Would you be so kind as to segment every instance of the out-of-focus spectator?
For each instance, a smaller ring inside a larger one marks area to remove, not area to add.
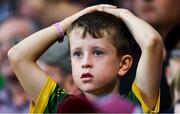
[[[71,112],[77,113],[81,112],[82,113],[89,113],[87,112],[94,113],[142,113],[142,111],[140,107],[134,104],[125,98],[123,98],[119,96],[111,95],[107,96],[103,96],[102,98],[97,99],[97,101],[91,102],[87,99],[86,99],[85,95],[82,94],[81,96],[71,96],[63,101],[63,105],[59,105],[58,109],[58,113],[73,113]]]
[[[167,54],[169,54],[171,50],[175,48],[176,47],[178,47],[178,43],[180,40],[180,24],[178,24],[170,30],[166,36],[165,40],[164,41],[164,45],[167,51]],[[167,57],[168,59],[168,56]]]
[[[3,88],[5,84],[5,80],[4,76],[0,73],[0,90],[3,89]]]
[[[167,50],[167,55],[166,59],[164,63],[164,71],[163,71],[165,76],[166,76],[167,83],[170,88],[172,103],[170,103],[171,106],[174,101],[174,97],[173,92],[174,94],[174,90],[173,88],[175,87],[172,87],[172,82],[174,79],[175,73],[177,73],[177,70],[180,69],[180,25],[175,26],[173,29],[172,28],[169,32],[166,37],[164,42],[166,50]],[[167,87],[166,90],[163,91],[166,91],[165,95],[162,95],[164,96],[166,95],[167,97]],[[165,107],[167,108],[163,110],[165,110],[169,107]]]
[[[166,70],[165,70],[167,81],[169,86],[171,86],[173,81],[175,77],[174,77],[178,71],[179,68],[180,70],[180,25],[179,25],[175,27],[169,32],[165,41],[165,46],[168,51],[168,55],[167,62]],[[174,99],[173,96],[172,99]]]
[[[57,42],[42,55],[39,62],[39,65],[42,70],[51,76],[52,76],[53,79],[66,90],[69,94],[78,95],[81,93],[80,91],[75,84],[72,78],[71,67],[70,62],[70,58],[69,51],[68,42],[67,38],[64,38],[64,40],[61,44]],[[60,50],[62,51],[59,51]]]
[[[0,112],[15,112],[17,113],[28,112],[28,104],[29,104],[27,96],[24,91],[23,89],[17,80],[15,75],[12,70],[9,64],[9,62],[7,56],[7,52],[10,48],[28,35],[36,31],[38,27],[37,27],[33,21],[25,17],[18,15],[20,16],[17,16],[13,15],[6,19],[0,26],[0,71],[1,76],[3,80],[2,81],[3,86],[2,87],[0,91]]]
[[[12,77],[8,77],[6,83],[7,81],[6,85],[7,85],[5,90],[4,88],[4,90],[0,92],[0,113],[23,113],[28,112],[29,106],[29,101],[27,97],[27,95],[17,79],[16,76],[10,76]]]
[[[167,80],[170,87],[175,79],[176,74],[177,76],[178,70],[180,70],[180,47],[178,48],[176,48],[171,51],[170,56],[169,63],[167,67],[166,72]],[[175,99],[177,99],[173,97],[175,96],[172,96],[172,99]],[[179,47],[180,45],[180,40],[179,42]]]
[[[116,0],[116,4],[121,8],[124,8],[132,11],[132,0]]]
[[[178,69],[175,74],[176,75],[172,77],[174,77],[174,79],[171,86],[173,90],[173,95],[174,99],[173,100],[174,110],[171,111],[175,113],[180,113],[180,69]]]
[[[171,85],[169,85],[171,88],[171,95],[173,96],[171,96],[173,100],[172,106],[168,109],[163,112],[170,113],[180,113],[180,69],[177,69],[176,72],[173,72],[173,75],[169,76],[171,77],[167,79],[171,79],[169,84]],[[178,65],[180,66],[180,55],[179,57],[179,61]]]
[[[19,0],[0,0],[0,22],[1,22],[7,18],[7,17],[11,15],[11,13],[16,11],[16,7],[19,2]]]
[[[21,2],[19,10],[22,14],[38,19],[39,21],[43,23],[43,25],[48,26],[56,22],[60,21],[65,18],[75,13],[88,6],[92,5],[105,3],[107,4],[111,4],[115,5],[117,0],[21,0]]]
[[[131,103],[131,102],[124,98],[119,96],[106,96],[102,98],[96,101],[98,102],[95,102],[95,106],[97,106],[99,108],[100,112],[107,113],[142,113],[142,111],[140,107]]]
[[[18,16],[12,16],[4,21],[0,26],[0,58],[0,71],[3,75],[7,76],[11,76],[13,73],[13,71],[12,71],[8,61],[7,54],[8,50],[14,45],[24,38],[28,35],[35,31],[35,29],[38,29],[33,26],[33,22],[24,17]]]
[[[77,12],[83,8],[83,2],[81,5],[80,2],[75,2],[68,0],[20,0],[22,1],[20,5],[20,9],[19,9],[22,14],[38,19],[39,21],[43,23],[43,25],[47,26],[59,21]]]
[[[175,25],[180,22],[180,0],[134,0],[133,3],[133,10],[137,15],[138,16],[149,23],[157,29],[163,37],[164,39],[169,30],[170,29]]]

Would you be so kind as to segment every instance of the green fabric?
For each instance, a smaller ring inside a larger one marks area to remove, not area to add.
[[[64,91],[65,90],[61,88],[57,85],[59,84],[57,84],[54,90],[50,96],[50,98],[46,107],[44,113],[50,113],[48,112],[55,113],[58,111],[58,105],[63,101],[66,96],[68,96],[68,94]]]
[[[61,104],[66,97],[69,96],[64,90],[64,89],[61,88],[57,85],[59,84],[57,84],[54,90],[50,96],[50,98],[46,107],[44,113],[57,113],[59,104]],[[131,91],[126,98],[130,100],[132,102],[137,105],[140,105],[140,102],[139,101],[132,91]]]
[[[140,105],[140,102],[139,101],[133,92],[131,92],[133,91],[129,92],[127,97],[126,98],[130,100],[132,102],[137,105]]]
[[[3,88],[5,84],[5,80],[4,76],[0,73],[0,89],[2,89]]]

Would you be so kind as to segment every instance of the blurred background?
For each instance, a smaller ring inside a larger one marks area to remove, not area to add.
[[[67,17],[77,12],[86,7],[97,4],[108,4],[115,5],[119,7],[128,9],[140,18],[144,20],[153,26],[161,35],[164,42],[164,59],[162,75],[161,88],[161,103],[160,112],[172,112],[175,106],[179,106],[180,102],[180,43],[180,0],[0,0],[0,113],[6,112],[11,113],[13,112],[18,113],[27,113],[29,108],[29,99],[12,70],[8,62],[7,53],[10,48],[16,44],[29,35],[41,29],[51,25],[62,20]],[[61,44],[57,42],[50,48],[45,52],[37,62],[41,69],[48,74],[64,88],[65,88],[68,93],[78,95],[82,92],[77,88],[72,79],[71,71],[71,67],[69,59],[68,43],[67,39]],[[130,72],[121,80],[120,87],[120,93],[122,96],[127,95],[128,91],[130,91],[133,80],[135,75],[137,63],[141,54],[140,50],[134,50],[135,55],[134,59],[135,63]]]

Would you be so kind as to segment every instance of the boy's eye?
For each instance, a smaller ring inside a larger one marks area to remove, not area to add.
[[[74,57],[82,57],[83,55],[84,54],[80,51],[75,51],[73,54]]]
[[[100,56],[104,54],[104,52],[102,51],[96,50],[92,53],[96,56]]]

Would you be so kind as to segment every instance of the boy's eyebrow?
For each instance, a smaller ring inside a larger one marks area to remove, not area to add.
[[[78,50],[82,50],[82,48],[81,47],[77,47],[71,50],[73,51]]]
[[[104,50],[109,47],[103,47],[97,46],[93,46],[90,48],[97,49],[102,49]],[[75,48],[71,50],[81,50],[83,48],[81,47],[75,47]]]
[[[99,47],[95,46],[95,47],[92,48],[94,49],[98,49],[105,50],[107,49],[103,47]]]

